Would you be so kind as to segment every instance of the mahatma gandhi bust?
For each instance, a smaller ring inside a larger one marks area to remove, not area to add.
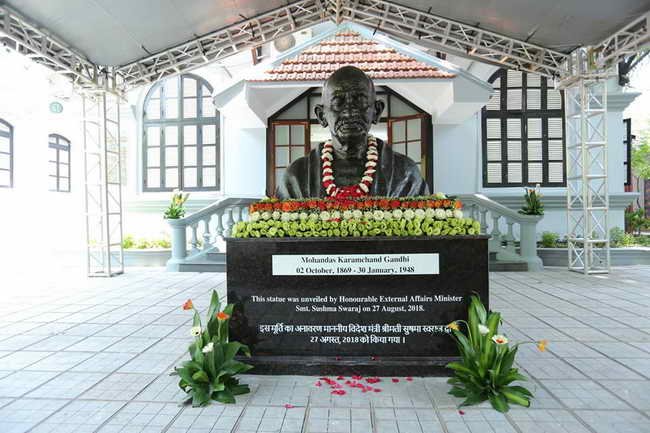
[[[384,102],[376,99],[374,84],[362,70],[352,66],[345,66],[334,72],[323,85],[322,103],[315,106],[315,113],[321,125],[329,129],[332,138],[311,151],[308,155],[293,162],[286,170],[277,187],[276,195],[281,199],[314,197],[325,198],[351,198],[369,195],[394,197],[428,195],[428,188],[413,160],[402,154],[395,152],[381,140],[369,135],[370,125],[377,123],[384,108]]]

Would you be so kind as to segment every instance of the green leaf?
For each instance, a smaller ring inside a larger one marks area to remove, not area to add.
[[[199,370],[201,371],[198,371],[192,375],[192,379],[197,382],[209,383],[210,381],[207,374],[203,370]]]
[[[176,370],[183,381],[193,388],[198,385],[194,380],[191,373],[185,368],[176,368]]]
[[[457,362],[451,362],[446,365],[446,367],[458,372],[462,372],[472,376],[476,374],[476,372],[465,366]]]
[[[468,394],[467,398],[462,402],[460,406],[467,406],[479,404],[486,400],[486,399],[485,395],[477,393],[470,393],[472,394]]]
[[[221,310],[221,305],[218,294],[217,294],[216,290],[213,290],[211,298],[210,305],[208,311],[208,318],[211,318],[215,316],[217,312]]]
[[[498,327],[501,321],[501,317],[500,313],[494,312],[490,312],[490,313],[487,320],[487,325],[485,325],[489,328],[490,332],[486,335],[490,338],[495,334],[497,333],[498,329]]]
[[[529,397],[517,391],[502,389],[501,394],[510,402],[521,406],[528,407],[530,406],[530,402]]]
[[[208,388],[206,384],[206,386],[197,387],[193,387],[192,390],[193,399],[192,400],[192,406],[197,407],[202,406],[208,403],[210,399],[210,396],[208,392]]]
[[[448,394],[452,395],[459,398],[463,398],[467,397],[467,391],[461,387],[455,386],[448,391]]]
[[[513,346],[515,347],[509,349],[503,356],[500,367],[500,372],[507,374],[512,367],[518,348],[518,346]]]
[[[524,387],[520,386],[508,386],[501,389],[520,393],[521,394],[528,397],[533,397],[533,395],[529,390]]]
[[[226,390],[215,392],[212,394],[212,398],[217,401],[226,404],[234,404],[235,400],[234,396],[231,391]]]
[[[244,384],[240,385],[234,385],[229,387],[229,389],[233,395],[239,395],[246,394],[250,392],[250,389],[248,385]]]
[[[505,413],[509,410],[509,406],[506,400],[505,396],[499,393],[500,394],[490,394],[489,397],[488,397],[493,408],[499,412]]]
[[[474,309],[481,324],[485,324],[486,323],[486,319],[487,313],[483,304],[478,296],[472,294],[471,299],[471,303],[470,308],[474,308]]]

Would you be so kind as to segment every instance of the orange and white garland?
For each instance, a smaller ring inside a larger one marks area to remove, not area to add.
[[[325,142],[321,153],[322,167],[322,184],[327,195],[332,198],[348,198],[361,197],[367,195],[373,182],[379,156],[377,148],[377,142],[374,136],[368,135],[365,170],[359,184],[341,187],[336,185],[333,169],[333,159],[334,151],[331,139]]]

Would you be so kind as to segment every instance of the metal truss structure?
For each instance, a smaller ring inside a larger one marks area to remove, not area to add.
[[[607,120],[607,80],[611,75],[604,72],[589,72],[588,50],[582,49],[572,53],[577,70],[580,74],[567,81],[565,89],[566,109],[567,175],[567,206],[569,269],[587,274],[610,272],[610,251],[608,214],[609,208],[608,175]]]
[[[12,49],[30,58],[34,61],[70,79],[78,89],[107,89],[113,92],[117,92],[117,83],[107,69],[94,64],[84,56],[53,35],[44,30],[17,12],[5,5],[0,5],[0,40],[4,46]]]
[[[120,148],[120,128],[119,97],[106,91],[88,92],[83,94],[84,159],[87,255],[87,270],[89,276],[101,276],[108,277],[123,273],[124,265],[122,242],[123,235],[122,228],[121,167]]]

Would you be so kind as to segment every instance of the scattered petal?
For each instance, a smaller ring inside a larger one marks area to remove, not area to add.
[[[331,394],[338,395],[345,395],[346,393],[346,391],[342,389],[332,390]]]
[[[321,381],[317,381],[315,384],[315,386],[319,387],[323,386],[322,385]]]
[[[337,380],[344,380],[344,377],[343,376],[339,376],[338,375]]]
[[[377,383],[381,381],[381,379],[377,377],[373,377],[369,378],[365,378],[366,382],[372,384]]]
[[[376,393],[383,391],[382,390],[378,388],[374,388],[373,391],[373,392],[377,392]]]
[[[394,383],[398,383],[400,380],[397,378],[392,378],[392,382]]]
[[[375,361],[375,360],[379,359],[375,356],[371,356],[371,360]]]
[[[283,406],[287,409],[289,409],[294,408],[295,406],[291,404],[288,403]]]
[[[341,359],[341,357],[340,356],[336,356],[335,360],[336,359],[338,361],[342,360]]]
[[[362,380],[362,376],[356,375],[355,375],[350,378],[356,381]]]
[[[458,413],[461,415],[465,415],[465,412],[462,410],[458,410]]]
[[[408,378],[407,376],[405,380],[410,382],[413,381],[413,378],[409,376]]]

